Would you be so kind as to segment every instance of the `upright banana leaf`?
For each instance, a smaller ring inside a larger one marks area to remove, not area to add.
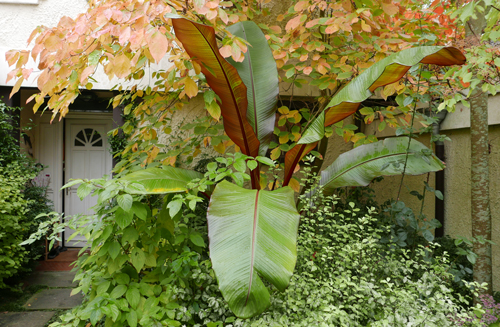
[[[224,181],[217,185],[211,199],[207,215],[210,245],[210,255],[213,267],[219,283],[219,287],[230,308],[237,317],[248,318],[263,312],[270,304],[270,295],[261,278],[265,278],[282,292],[287,287],[296,263],[296,245],[299,217],[294,201],[294,193],[291,188],[285,187],[274,191],[252,190],[244,189],[228,182]]]
[[[332,165],[331,165],[321,173],[320,185],[326,194],[331,194],[336,188],[346,186],[366,186],[375,178],[379,176],[389,176],[402,174],[406,157],[409,137],[397,137],[395,138],[390,138],[370,144],[360,146],[339,156]],[[405,174],[412,175],[417,175],[441,170],[445,167],[444,163],[433,154],[429,155],[430,150],[420,142],[412,139],[409,148]]]
[[[401,79],[408,70],[414,65],[421,63],[442,65],[440,66],[460,65],[465,63],[465,57],[458,49],[451,47],[428,47],[426,46],[407,49],[392,55],[376,63],[354,79],[345,87],[333,97],[323,111],[303,134],[302,138],[298,142],[294,149],[286,154],[285,163],[285,176],[284,185],[287,185],[293,173],[294,168],[303,157],[309,152],[306,145],[321,140],[324,136],[324,129],[319,125],[329,126],[347,117],[356,112],[361,102],[369,98],[374,90],[379,87],[393,83]]]
[[[236,62],[230,58],[228,60],[237,70],[240,76],[247,88],[247,94],[248,104],[247,117],[248,121],[253,128],[260,142],[259,155],[265,156],[269,146],[274,129],[276,106],[279,91],[278,80],[278,70],[272,52],[264,35],[260,28],[253,21],[245,21],[234,24],[226,29],[233,34],[248,41],[250,45],[246,54],[243,62]]]
[[[141,194],[161,194],[168,193],[187,192],[187,184],[198,177],[200,179],[204,177],[201,173],[195,171],[172,167],[170,166],[166,166],[162,169],[158,168],[150,168],[133,172],[121,178],[123,180],[138,183],[144,187],[145,191],[137,191],[131,190],[130,193]]]
[[[172,22],[176,36],[183,45],[186,51],[191,57],[195,61],[200,64],[201,70],[205,76],[208,83],[221,100],[221,110],[225,131],[232,141],[239,146],[244,154],[255,157],[258,156],[259,146],[259,142],[254,131],[247,120],[247,89],[235,68],[220,55],[215,37],[215,31],[212,27],[190,21],[184,18],[173,18]]]

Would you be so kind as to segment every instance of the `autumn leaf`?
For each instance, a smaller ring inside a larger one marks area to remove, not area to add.
[[[198,93],[198,87],[196,83],[189,77],[186,77],[184,83],[185,87],[185,91],[186,93],[190,98],[195,97]]]
[[[313,68],[309,66],[310,67],[307,67],[303,69],[303,73],[306,75],[308,75],[312,72]]]
[[[390,3],[382,3],[382,8],[384,12],[390,16],[392,16],[396,15],[399,11],[399,9],[397,5]]]
[[[366,23],[364,20],[361,20],[361,26],[362,30],[367,32],[371,32],[371,27],[367,24]]]
[[[286,25],[285,29],[286,31],[290,31],[296,28],[300,25],[302,15],[299,15],[289,21]]]
[[[230,57],[231,55],[232,49],[230,45],[225,45],[219,49],[220,54],[225,58]]]
[[[221,114],[221,109],[219,105],[216,101],[212,101],[210,104],[206,104],[206,108],[209,113],[215,120],[219,121]]]
[[[130,73],[131,67],[130,59],[124,54],[121,54],[114,59],[113,64],[113,70],[115,74],[118,78],[123,78],[127,77]],[[87,67],[87,69],[89,68],[91,67]],[[88,73],[90,72],[85,72]]]
[[[300,184],[298,180],[294,178],[291,178],[289,183],[288,186],[290,186],[297,194],[300,190]]]
[[[338,31],[339,29],[339,25],[337,24],[331,24],[333,25],[329,25],[325,30],[325,33],[328,34],[332,34]]]
[[[22,78],[21,76],[17,81],[12,89],[12,90],[9,97],[10,99],[14,93],[15,94],[19,90],[21,85],[24,80],[23,76]]]
[[[45,38],[44,44],[45,48],[50,51],[54,51],[58,50],[61,46],[61,41],[59,37],[53,34],[46,39]]]
[[[297,12],[299,12],[303,10],[309,6],[309,1],[299,1],[299,2],[295,4],[294,9]]]
[[[157,31],[148,39],[149,50],[154,59],[157,63],[161,60],[166,53],[168,49],[168,45],[169,45],[167,37],[163,34]]]

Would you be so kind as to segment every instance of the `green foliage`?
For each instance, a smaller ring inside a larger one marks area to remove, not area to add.
[[[13,162],[4,167],[0,165],[0,288],[4,288],[8,286],[4,283],[5,279],[13,276],[23,269],[28,262],[28,251],[21,246],[19,244],[30,229],[31,222],[26,219],[28,202],[24,197],[22,191],[25,187],[26,182],[30,179],[35,177],[37,173],[32,173],[28,176],[22,166],[18,162]]]
[[[448,236],[434,239],[434,230],[441,225],[436,219],[427,217],[422,212],[416,213],[402,201],[387,201],[381,205],[374,200],[374,190],[369,187],[358,187],[354,188],[343,188],[338,190],[339,199],[335,207],[339,210],[347,209],[350,202],[355,203],[356,207],[360,208],[362,214],[367,214],[367,207],[375,207],[377,214],[373,214],[377,228],[383,228],[384,232],[381,235],[380,242],[400,252],[406,250],[412,259],[416,250],[421,246],[428,247],[433,243],[439,244],[427,253],[427,260],[433,261],[445,255],[449,255],[450,261],[448,271],[452,276],[450,285],[456,297],[461,295],[465,299],[472,300],[473,289],[467,285],[472,281],[472,271],[475,255],[472,251],[472,241],[461,237],[453,239]],[[423,202],[427,188],[429,192],[437,192],[425,183],[423,195],[416,191],[410,193],[416,196]],[[462,304],[464,308],[473,305],[471,301]],[[417,271],[416,273],[422,275],[424,271]],[[378,178],[376,182],[380,181],[384,178]]]
[[[347,207],[342,210],[337,208],[341,201],[335,197],[326,197],[318,193],[312,198],[303,197],[303,208],[298,243],[298,259],[295,274],[292,278],[289,288],[282,294],[276,292],[269,311],[258,317],[234,326],[309,326],[313,325],[326,326],[407,326],[411,324],[426,326],[453,326],[448,315],[466,316],[466,312],[459,305],[464,299],[453,293],[450,282],[453,276],[448,272],[450,261],[448,254],[435,255],[434,260],[428,260],[430,251],[437,249],[439,245],[430,243],[428,248],[418,245],[413,253],[408,249],[401,249],[381,242],[382,236],[388,232],[378,224],[374,208],[360,209],[352,202],[347,203]]]
[[[15,161],[21,160],[25,160],[25,155],[20,152],[18,144],[16,139],[12,135],[12,131],[20,127],[16,125],[15,119],[12,119],[11,114],[16,115],[22,109],[15,107],[8,107],[0,98],[0,141],[2,146],[0,148],[0,165],[5,166]]]
[[[95,326],[153,326],[157,324],[172,326],[203,326],[214,317],[220,319],[227,315],[231,315],[218,290],[207,252],[206,211],[197,207],[196,203],[204,200],[188,193],[160,196],[135,194],[135,189],[143,189],[142,185],[122,179],[118,180],[102,180],[83,181],[87,192],[93,191],[98,200],[94,216],[73,218],[69,223],[78,233],[88,236],[88,242],[91,252],[81,256],[77,263],[79,286],[73,292],[83,292],[86,296],[84,304],[61,318],[62,322],[52,326],[85,326],[89,321]],[[126,197],[132,201],[117,201]]]
[[[33,180],[42,169],[42,165],[37,165],[23,154],[14,137],[10,133],[14,127],[7,112],[16,112],[20,108],[10,108],[0,101],[0,288],[7,288],[6,279],[16,276],[20,273],[29,271],[32,264],[41,254],[43,250],[39,243],[26,248],[19,244],[23,239],[36,230],[38,226],[34,221],[34,217],[40,213],[49,211],[50,204],[45,197],[46,185],[38,185]]]

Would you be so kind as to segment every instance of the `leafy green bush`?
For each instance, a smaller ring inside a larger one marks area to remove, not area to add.
[[[45,188],[30,183],[44,167],[35,163],[20,151],[20,147],[10,133],[13,128],[8,112],[19,110],[19,108],[10,108],[0,101],[0,289],[8,287],[5,282],[7,278],[13,277],[22,272],[29,271],[33,263],[40,255],[42,251],[39,243],[27,248],[19,245],[23,239],[38,229],[38,225],[33,218],[41,212],[48,212],[51,204],[46,201]]]
[[[383,229],[380,239],[382,243],[391,247],[396,251],[406,250],[410,258],[414,258],[420,245],[428,248],[426,260],[436,260],[446,254],[450,257],[450,263],[448,271],[452,274],[452,281],[450,285],[455,296],[461,295],[471,301],[463,304],[464,308],[472,305],[472,289],[467,284],[472,282],[472,268],[476,257],[472,250],[472,241],[461,237],[455,239],[448,236],[434,238],[434,230],[441,225],[436,219],[426,217],[422,212],[416,213],[402,201],[389,200],[382,204],[375,201],[373,188],[367,187],[356,187],[338,189],[339,198],[335,206],[336,210],[348,209],[350,203],[354,203],[360,210],[359,215],[368,214],[368,208],[376,208],[371,215],[376,218],[371,226]],[[424,195],[426,190],[430,193],[436,192],[426,184],[424,188]],[[412,190],[412,194],[417,196],[421,202],[425,197]],[[420,276],[426,271],[417,269],[413,275],[419,274]],[[437,243],[439,246],[428,247],[433,243]],[[378,178],[375,182],[380,182],[384,178]]]
[[[22,270],[29,263],[29,252],[21,246],[19,244],[29,232],[31,223],[26,217],[29,201],[24,198],[23,191],[28,180],[35,177],[36,173],[27,173],[24,168],[19,163],[15,162],[4,166],[0,166],[0,288],[7,287],[4,280],[15,275]]]
[[[61,317],[61,321],[51,326],[85,326],[89,320],[93,326],[154,326],[158,325],[179,326],[203,326],[211,321],[224,320],[226,316],[232,316],[220,293],[207,253],[206,202],[196,207],[189,203],[195,198],[178,199],[179,209],[172,217],[171,210],[165,206],[173,196],[147,196],[134,194],[141,190],[140,185],[116,179],[106,181],[102,179],[82,183],[78,189],[79,196],[84,197],[94,190],[98,200],[94,216],[74,217],[69,224],[81,234],[89,236],[88,242],[91,252],[80,257],[77,263],[79,286],[73,292],[81,291],[86,295],[83,305]]]
[[[370,208],[364,213],[351,202],[348,207],[342,211],[334,211],[339,199],[318,194],[312,199],[303,199],[304,203],[298,241],[298,259],[295,273],[287,290],[283,293],[276,293],[270,310],[259,317],[250,321],[241,322],[235,326],[385,326],[452,326],[451,316],[465,316],[466,313],[459,304],[465,300],[453,293],[450,283],[453,278],[449,272],[450,262],[447,253],[437,257],[428,261],[429,251],[440,246],[432,243],[428,249],[419,244],[412,258],[408,249],[397,251],[387,245],[380,242],[382,235],[388,232],[383,228],[377,226],[374,209]]]
[[[141,195],[142,185],[122,179],[102,180],[82,181],[77,193],[82,197],[94,192],[98,199],[95,216],[71,219],[71,226],[83,235],[88,235],[91,252],[82,256],[77,262],[79,286],[74,292],[83,291],[86,296],[83,305],[62,316],[61,321],[51,326],[86,326],[89,322],[94,326],[153,326],[157,325],[180,326],[309,326],[315,324],[322,326],[407,326],[411,324],[426,326],[452,326],[451,317],[470,317],[460,304],[468,300],[454,293],[451,287],[450,261],[447,253],[438,254],[439,245],[430,242],[428,247],[417,245],[414,251],[398,247],[393,243],[381,243],[382,236],[389,234],[390,227],[381,227],[373,208],[360,209],[352,202],[342,209],[337,208],[344,205],[335,197],[326,197],[319,193],[310,198],[302,197],[302,215],[298,241],[298,262],[289,287],[283,294],[274,289],[272,304],[267,312],[249,320],[236,319],[221,295],[208,255],[207,246],[206,202],[189,193],[182,195]],[[204,176],[214,173],[213,167]]]

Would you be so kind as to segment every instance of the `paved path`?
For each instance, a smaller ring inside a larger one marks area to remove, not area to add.
[[[44,327],[53,316],[56,310],[70,309],[80,304],[83,298],[81,293],[70,297],[71,288],[77,286],[73,281],[75,273],[68,271],[37,271],[26,280],[24,284],[33,285],[46,285],[50,289],[45,289],[35,294],[28,300],[24,306],[27,311],[21,312],[16,312],[0,313],[0,327]]]

